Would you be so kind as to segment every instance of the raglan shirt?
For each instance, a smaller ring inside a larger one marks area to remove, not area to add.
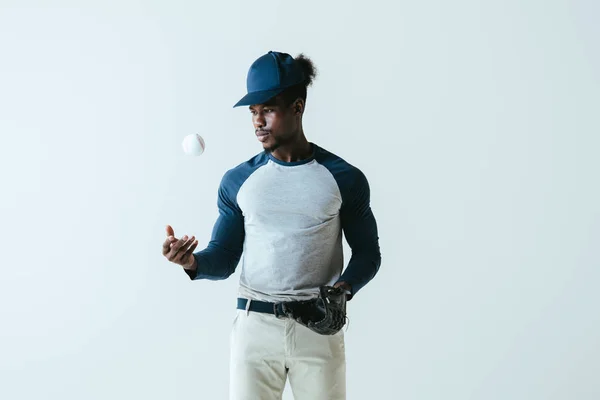
[[[296,162],[284,162],[265,151],[226,172],[220,184],[217,200],[219,215],[212,232],[211,240],[205,249],[194,253],[199,268],[188,273],[191,279],[221,280],[233,274],[241,260],[242,266],[238,296],[250,299],[274,302],[310,299],[319,294],[319,286],[344,281],[351,285],[353,296],[378,273],[381,260],[376,221],[370,206],[370,191],[368,181],[362,172],[339,157],[312,143],[312,157]],[[344,272],[343,260],[342,234],[353,252]]]

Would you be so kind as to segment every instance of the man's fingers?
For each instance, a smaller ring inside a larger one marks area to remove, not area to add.
[[[176,260],[180,259],[185,254],[186,250],[190,244],[194,241],[195,237],[193,235],[190,239],[186,234],[184,237],[172,245],[170,254],[171,256],[170,260]]]
[[[176,241],[177,239],[172,236],[170,236],[163,242],[162,251],[163,255],[167,255],[169,252],[171,248],[172,243]]]
[[[195,236],[188,237],[186,234],[179,240],[174,237],[172,228],[167,224],[167,234],[170,234],[163,244],[162,251],[164,256],[171,262],[179,264],[183,261],[187,260],[196,247],[198,243],[195,239]]]
[[[172,243],[171,244],[171,251],[175,253],[181,248],[188,239],[188,236],[186,235],[185,234],[182,238]]]
[[[171,244],[174,238],[171,236],[172,237],[168,237],[163,243],[163,254],[167,254],[171,248]]]
[[[177,240],[174,236],[174,232],[172,227],[170,225],[166,225],[166,230],[167,238],[163,244],[162,249],[162,251],[163,255],[168,257],[168,254],[171,249],[173,243],[177,241]]]
[[[193,262],[193,255],[192,255],[195,249],[198,244],[198,240],[194,240],[189,247],[186,245],[187,250],[184,251],[182,255],[181,260],[182,261],[181,265],[187,265],[187,264],[191,259]]]
[[[194,251],[198,244],[198,240],[194,240],[189,247],[185,253],[186,253],[186,257]]]

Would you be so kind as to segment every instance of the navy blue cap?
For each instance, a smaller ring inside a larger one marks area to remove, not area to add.
[[[302,70],[297,64],[292,56],[286,53],[270,51],[256,60],[251,66],[248,72],[247,79],[247,94],[233,106],[235,107],[247,105],[262,104],[281,93],[287,88],[303,83],[306,79]]]

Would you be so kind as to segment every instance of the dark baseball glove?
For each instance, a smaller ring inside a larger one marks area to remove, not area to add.
[[[287,316],[294,319],[299,323],[307,327],[317,333],[325,335],[331,335],[335,334],[342,329],[346,322],[346,291],[340,287],[336,288],[329,286],[321,286],[319,297],[311,300],[288,303],[285,306],[285,312]]]

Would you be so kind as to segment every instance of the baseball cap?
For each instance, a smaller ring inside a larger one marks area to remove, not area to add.
[[[249,69],[247,76],[247,94],[233,106],[234,107],[257,104],[262,104],[281,93],[288,88],[303,83],[306,79],[303,71],[297,64],[292,56],[286,53],[270,51],[253,62]]]

